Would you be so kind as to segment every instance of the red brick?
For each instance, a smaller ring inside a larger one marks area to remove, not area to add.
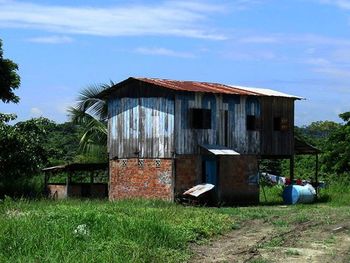
[[[159,168],[156,167],[155,159],[144,159],[144,167],[139,167],[137,158],[135,159],[127,159],[127,164],[125,168],[121,164],[121,160],[112,160],[111,162],[109,195],[111,200],[130,198],[147,198],[156,199],[173,200],[172,164],[172,159],[162,159],[161,164]]]

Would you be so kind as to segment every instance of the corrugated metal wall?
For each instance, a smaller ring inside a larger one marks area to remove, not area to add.
[[[115,98],[109,101],[108,110],[109,108],[109,139],[108,139],[110,158],[127,158],[139,156],[143,158],[172,158],[174,135],[174,100],[162,97],[155,97],[135,98],[125,97],[123,98]]]

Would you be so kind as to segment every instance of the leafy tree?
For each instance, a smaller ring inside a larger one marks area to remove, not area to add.
[[[38,173],[43,166],[47,163],[48,157],[48,152],[43,146],[46,136],[46,132],[45,128],[50,121],[43,118],[39,118],[17,123],[13,126],[9,125],[4,121],[0,121],[0,196],[6,194],[10,195],[23,194],[23,187],[28,181],[31,178]]]
[[[321,148],[323,147],[326,140],[334,130],[338,129],[341,125],[341,124],[331,121],[316,121],[306,126],[300,127],[302,128],[296,127],[295,128],[295,135],[300,138],[307,141],[308,142],[313,145]]]
[[[98,96],[102,91],[109,88],[115,84],[111,81],[110,84],[94,85],[89,86],[83,90],[81,92],[77,100],[77,105],[69,110],[72,122],[80,126],[83,130],[83,134],[80,140],[80,150],[98,158],[95,159],[105,160],[107,156],[107,151],[106,147],[107,143],[107,118],[108,114],[107,103]]]
[[[341,173],[350,173],[350,112],[346,112],[339,115],[345,123],[339,127],[332,132],[329,137],[325,144],[325,152],[323,160],[324,164],[324,169],[333,172],[340,174]]]
[[[18,103],[19,101],[19,97],[14,94],[14,90],[18,88],[20,85],[20,78],[18,74],[17,73],[18,69],[18,65],[9,59],[6,59],[3,57],[2,42],[0,38],[0,99],[4,102],[6,103],[11,102]]]
[[[78,150],[79,146],[79,141],[82,134],[81,128],[71,122],[67,122],[62,124],[56,124],[52,122],[51,124],[47,126],[47,138],[45,142],[44,141],[44,146],[50,154],[49,161],[50,165],[56,165],[60,164],[73,162],[77,161]]]

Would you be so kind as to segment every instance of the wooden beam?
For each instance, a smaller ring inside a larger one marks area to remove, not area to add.
[[[44,175],[44,193],[45,197],[48,197],[48,184],[49,176],[46,172]]]
[[[294,159],[294,155],[291,155],[290,158],[290,179],[292,183],[294,179],[294,162],[295,164]]]

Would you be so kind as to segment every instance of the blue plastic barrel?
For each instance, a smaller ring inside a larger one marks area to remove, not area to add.
[[[313,202],[315,198],[315,189],[310,185],[303,186],[297,185],[289,185],[284,189],[283,194],[283,199],[285,204],[309,203]]]

